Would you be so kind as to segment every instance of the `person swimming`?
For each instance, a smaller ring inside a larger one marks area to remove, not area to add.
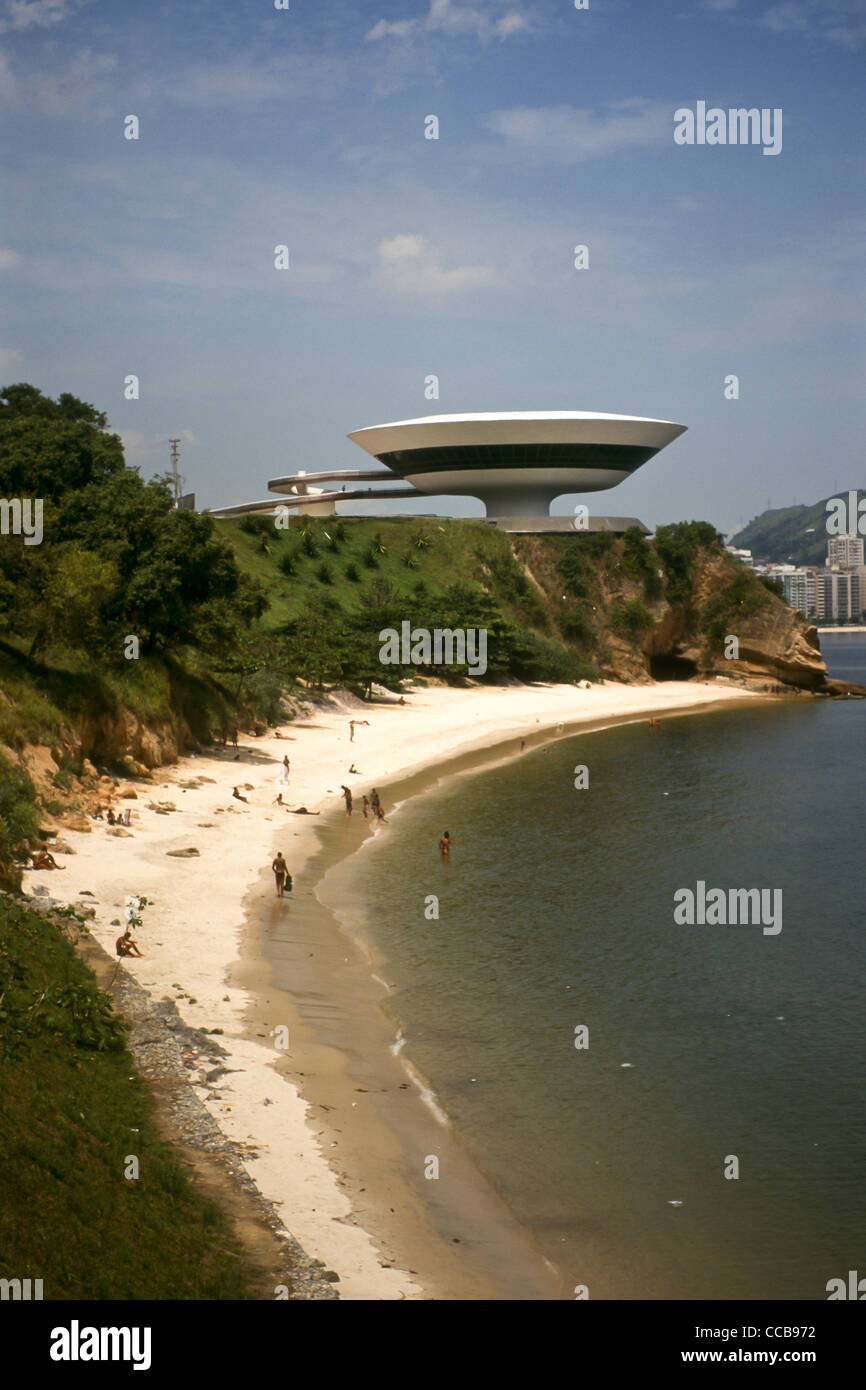
[[[448,858],[450,854],[450,849],[453,843],[447,830],[446,830],[440,839],[439,846],[440,852],[443,858]]]

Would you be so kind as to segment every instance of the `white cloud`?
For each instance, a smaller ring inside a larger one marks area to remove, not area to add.
[[[20,349],[10,348],[0,348],[0,370],[6,370],[15,366],[22,357],[22,353]]]
[[[486,128],[507,142],[511,149],[554,161],[568,163],[612,154],[624,150],[659,144],[670,140],[673,110],[671,104],[638,98],[630,98],[613,105],[603,112],[567,106],[533,108],[519,107],[492,112],[485,120]]]
[[[10,249],[0,248],[0,270],[9,269],[16,265],[20,262],[21,258],[18,253]]]
[[[47,28],[67,18],[69,14],[69,0],[9,0],[6,6],[7,18],[0,21],[0,29],[23,30],[34,26],[42,28]]]
[[[135,429],[117,431],[121,439],[125,455],[129,457],[144,457],[160,452],[168,456],[168,445],[169,435],[149,435]],[[181,440],[182,447],[180,452],[182,457],[184,449],[199,447],[201,442],[190,429],[172,430],[170,436]]]
[[[497,38],[503,41],[515,34],[532,31],[533,25],[527,14],[510,7],[502,13],[503,5],[495,0],[486,0],[481,4],[470,5],[451,0],[430,0],[429,11],[424,18],[389,21],[381,19],[364,35],[367,42],[391,37],[406,40],[425,33],[436,32],[453,35],[472,34],[482,40]]]
[[[381,19],[364,35],[366,41],[376,41],[387,37],[404,38],[410,37],[419,26],[420,21],[407,20],[391,22]]]
[[[793,31],[803,32],[809,28],[811,19],[810,8],[796,0],[785,0],[785,2],[773,6],[761,16],[761,25],[773,31],[778,33]]]
[[[862,0],[782,0],[764,11],[758,18],[759,25],[777,34],[793,33],[810,34],[845,47],[854,53],[862,48],[866,39],[866,8]]]
[[[464,265],[449,269],[443,268],[436,253],[429,248],[424,237],[418,234],[400,234],[379,242],[377,249],[381,270],[387,282],[401,293],[422,295],[461,292],[491,285],[495,278],[491,268],[477,265]]]

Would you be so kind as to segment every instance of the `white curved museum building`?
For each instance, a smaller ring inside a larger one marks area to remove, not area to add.
[[[211,510],[213,515],[227,517],[252,512],[269,512],[282,504],[303,513],[333,514],[338,503],[399,498],[466,496],[482,500],[490,521],[515,529],[548,529],[569,524],[563,518],[550,518],[550,505],[560,495],[596,492],[615,487],[686,430],[684,425],[645,417],[581,411],[545,411],[428,416],[353,430],[348,437],[385,467],[365,471],[340,469],[309,474],[303,471],[270,480],[267,488],[280,497]],[[622,530],[637,522],[634,518],[594,518],[589,529]],[[378,485],[362,488],[345,486],[361,482]],[[526,526],[507,525],[520,519]]]

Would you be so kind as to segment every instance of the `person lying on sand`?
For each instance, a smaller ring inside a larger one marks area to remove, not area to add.
[[[292,813],[302,815],[319,815],[320,811],[310,811],[304,806],[297,808],[286,808],[292,811]]]
[[[48,850],[37,850],[33,855],[33,868],[39,870],[58,870],[65,869],[66,866],[59,866]]]
[[[247,798],[242,796],[237,786],[234,786],[232,794],[233,798],[237,799],[245,804],[249,804]]]
[[[116,941],[116,952],[119,957],[132,956],[143,957],[143,954],[139,949],[133,938],[128,928]]]

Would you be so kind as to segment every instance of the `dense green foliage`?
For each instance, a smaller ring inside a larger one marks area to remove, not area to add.
[[[686,603],[690,598],[693,571],[701,551],[705,549],[721,551],[721,537],[709,523],[690,521],[661,526],[657,530],[655,536],[655,548],[663,568],[665,579],[665,595],[670,603]]]
[[[24,770],[0,754],[0,889],[17,890],[20,886],[21,872],[16,868],[14,857],[16,852],[37,830],[39,819],[32,784]]]
[[[0,1041],[5,1099],[0,1111],[0,1278],[43,1279],[45,1299],[237,1299],[251,1296],[251,1285],[233,1234],[219,1209],[196,1192],[171,1149],[157,1137],[152,1099],[125,1046],[124,1030],[108,998],[55,924],[0,897]],[[129,1154],[139,1159],[139,1177],[125,1177]]]
[[[135,637],[144,656],[188,644],[226,645],[265,609],[264,596],[238,567],[231,549],[218,537],[209,516],[173,508],[171,493],[163,480],[144,483],[136,471],[125,467],[119,437],[106,432],[105,416],[67,394],[54,403],[31,386],[7,386],[0,396],[0,496],[41,499],[43,510],[42,544],[28,545],[24,536],[6,535],[0,546],[0,630],[28,643],[31,656],[53,644],[98,655],[104,663],[123,663],[126,637]]]
[[[757,575],[743,567],[728,586],[712,596],[703,607],[699,615],[699,627],[714,645],[720,645],[729,633],[737,631],[732,625],[753,615],[770,602],[770,591]]]

